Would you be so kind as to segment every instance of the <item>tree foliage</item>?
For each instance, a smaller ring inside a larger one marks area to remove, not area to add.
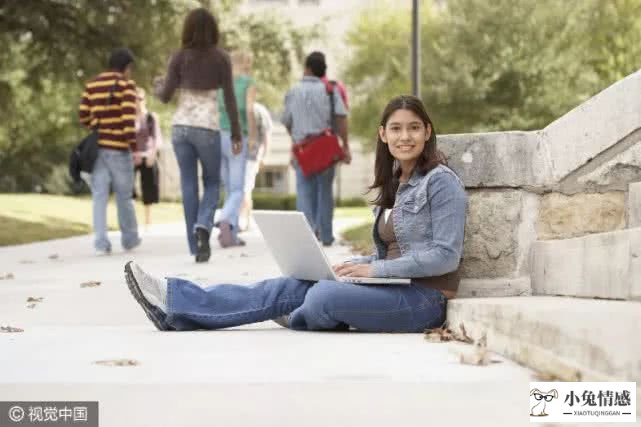
[[[224,48],[248,49],[253,53],[259,100],[275,108],[282,100],[282,93],[294,78],[295,64],[302,59],[302,46],[315,30],[297,30],[292,23],[273,15],[239,15],[235,0],[206,1],[174,0],[5,0],[0,3],[0,42],[4,48],[0,50],[0,113],[3,117],[0,127],[0,191],[31,191],[36,187],[52,190],[50,176],[55,167],[64,167],[71,147],[86,132],[79,127],[76,114],[84,82],[104,69],[110,51],[115,47],[128,46],[137,58],[133,76],[139,86],[150,88],[153,78],[164,73],[169,55],[180,46],[180,33],[184,17],[189,10],[200,5],[207,7],[218,17]],[[151,108],[159,112],[167,124],[171,109],[151,101]]]
[[[8,0],[0,5],[0,43],[7,48],[0,51],[0,110],[4,118],[0,131],[0,191],[28,191],[38,187],[46,187],[48,177],[55,165],[64,164],[70,148],[83,132],[78,125],[76,114],[84,80],[103,69],[110,49],[127,44],[141,59],[138,63],[138,73],[144,75],[151,69],[160,66],[165,60],[153,56],[170,37],[152,37],[150,33],[139,37],[140,28],[158,28],[165,22],[171,22],[177,12],[176,5],[170,0],[155,0],[154,13],[148,13],[151,1],[120,0],[104,2],[61,0],[34,0],[30,1]],[[142,15],[139,21],[135,15]]]
[[[483,0],[447,0],[441,8],[424,3],[422,22],[422,96],[440,133],[538,129],[617,80],[641,67],[641,0],[497,0],[490,2]],[[385,103],[394,95],[410,92],[410,39],[411,31],[409,10],[388,10],[383,14],[377,5],[359,18],[347,40],[354,54],[346,69],[348,81],[357,93],[368,93],[367,97],[355,98],[352,119],[353,128],[359,135],[370,137]]]
[[[304,46],[306,41],[318,35],[318,28],[297,29],[290,21],[272,12],[260,15],[256,14],[243,15],[239,14],[231,14],[223,23],[223,45],[228,51],[239,50],[251,52],[253,56],[253,76],[257,84],[257,100],[274,109],[282,108],[283,95],[292,82],[295,70],[294,63],[301,63],[304,57]]]

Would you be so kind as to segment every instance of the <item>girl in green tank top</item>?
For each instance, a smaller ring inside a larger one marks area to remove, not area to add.
[[[247,53],[235,51],[231,55],[234,78],[233,84],[237,104],[242,133],[244,137],[249,137],[249,143],[250,147],[255,141],[256,135],[255,123],[253,111],[253,104],[255,100],[255,83],[253,79],[250,75],[251,63],[251,56]],[[231,127],[229,117],[224,105],[222,93],[219,90],[218,103],[220,128],[225,131],[229,131]]]

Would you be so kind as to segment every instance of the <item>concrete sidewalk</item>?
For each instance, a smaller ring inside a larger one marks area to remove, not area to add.
[[[503,362],[480,367],[459,364],[457,352],[469,346],[458,343],[433,344],[424,340],[422,334],[386,334],[293,332],[268,322],[217,331],[169,333],[157,332],[130,295],[123,280],[123,264],[133,258],[153,274],[185,277],[204,285],[223,283],[248,284],[280,273],[255,227],[244,235],[247,247],[222,250],[214,244],[211,262],[197,265],[187,253],[183,224],[155,226],[143,236],[143,245],[130,254],[119,251],[119,233],[111,233],[115,252],[109,257],[93,256],[90,236],[0,248],[0,275],[12,273],[15,278],[0,280],[0,326],[22,327],[23,333],[0,333],[0,400],[99,400],[101,426],[146,426],[361,425],[380,426],[470,425],[507,426],[528,425],[530,371],[496,355]],[[332,262],[338,262],[350,255],[348,248],[338,245],[327,251]],[[133,366],[103,366],[96,361],[132,360]],[[101,281],[97,287],[80,287],[86,281]],[[29,309],[28,297],[44,298]],[[354,222],[344,221],[336,224],[339,229]]]

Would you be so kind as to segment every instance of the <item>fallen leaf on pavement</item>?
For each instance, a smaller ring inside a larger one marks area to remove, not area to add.
[[[34,303],[30,303],[32,304],[28,304],[26,307],[30,309],[32,309],[36,307],[36,304]]]
[[[460,323],[459,327],[461,332],[460,337],[456,338],[459,339],[459,340],[470,344],[474,343],[474,341],[467,333],[463,323]]]
[[[429,329],[425,331],[425,339],[430,342],[446,342],[455,339],[450,329],[447,328],[447,324],[444,324],[442,327]]]
[[[23,329],[10,326],[0,326],[0,332],[5,333],[11,333],[24,332],[24,330]]]
[[[26,302],[28,303],[32,303],[41,302],[43,301],[44,297],[28,297]]]
[[[4,274],[0,274],[0,280],[9,279],[13,279],[16,277],[12,274],[14,273],[8,273]]]
[[[246,253],[242,253],[241,252],[240,257],[245,258],[250,256]]]
[[[88,281],[80,284],[80,287],[83,288],[92,287],[96,287],[101,285],[101,282],[97,281]]]
[[[54,259],[58,259],[59,257],[59,255],[57,254],[52,254],[47,258],[54,260]]]
[[[533,374],[534,381],[541,382],[554,382],[558,381],[581,382],[584,375],[580,372],[582,371],[566,368],[553,372],[539,371]]]
[[[487,349],[487,338],[486,334],[484,334],[479,340],[475,342],[471,350],[467,350],[459,353],[459,359],[460,363],[465,364],[479,366],[485,366],[491,363],[501,363],[501,360],[496,359],[492,359],[491,354]]]
[[[547,372],[537,372],[533,374],[533,380],[537,382],[551,382],[560,381],[561,379],[557,376],[551,373]]]
[[[111,359],[109,360],[102,360],[94,362],[95,364],[104,366],[117,367],[121,367],[136,366],[140,364],[138,361],[131,359]]]

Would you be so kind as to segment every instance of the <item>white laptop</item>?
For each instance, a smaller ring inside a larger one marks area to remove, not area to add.
[[[303,213],[294,211],[253,211],[253,217],[283,274],[297,279],[314,281],[329,280],[363,284],[410,284],[410,279],[406,278],[339,277],[336,276],[327,258]]]

